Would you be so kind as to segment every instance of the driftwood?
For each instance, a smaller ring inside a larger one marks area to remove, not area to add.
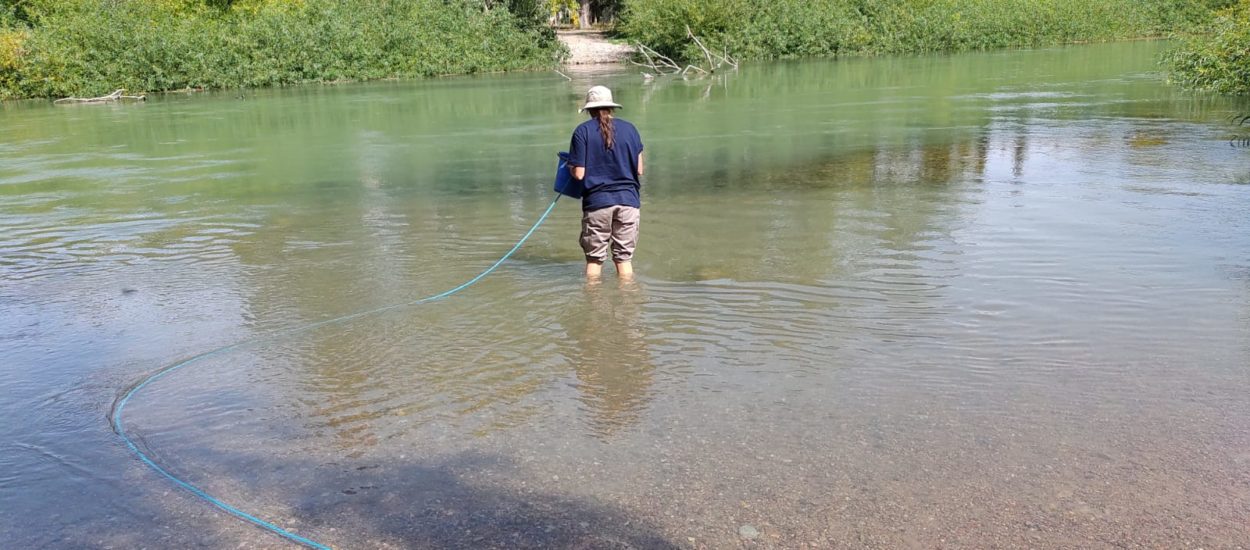
[[[630,62],[636,65],[649,68],[659,74],[674,74],[682,72],[683,68],[671,59],[661,54],[639,42],[637,44],[637,51],[645,57],[647,63],[641,63],[631,60]]]
[[[713,55],[697,36],[694,35],[689,25],[686,24],[687,36],[696,43],[704,53],[708,63],[708,72],[713,72],[718,69],[727,64],[736,69],[738,68],[738,63],[727,55],[727,53],[717,54],[719,61],[713,61]]]
[[[718,54],[709,50],[687,25],[687,36],[703,51],[707,66],[701,66],[693,64],[682,65],[637,41],[637,52],[644,58],[645,62],[630,60],[633,64],[650,69],[654,72],[642,72],[644,79],[650,80],[659,75],[678,75],[685,77],[695,74],[704,75],[710,75],[728,65],[736,70],[738,66],[738,62],[724,52]]]
[[[1250,135],[1246,134],[1243,129],[1241,133],[1230,136],[1229,141],[1230,146],[1236,148],[1250,148]],[[1237,127],[1250,126],[1250,115],[1236,114],[1227,119]]]
[[[54,101],[55,104],[80,104],[101,103],[116,102],[125,100],[140,101],[145,101],[147,96],[141,95],[137,96],[123,95],[124,89],[119,89],[107,95],[93,98],[83,98],[71,97],[59,99]]]

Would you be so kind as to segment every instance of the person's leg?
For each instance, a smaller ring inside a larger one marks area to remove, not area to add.
[[[632,257],[636,247],[640,218],[640,209],[624,206],[617,206],[615,210],[612,222],[612,229],[611,234],[613,259],[620,277],[624,279],[633,278]]]
[[[584,253],[586,261],[585,274],[588,279],[597,279],[601,276],[602,266],[608,257],[612,226],[612,208],[604,208],[597,210],[583,213],[580,243]]]
[[[622,280],[633,279],[633,274],[632,261],[618,261],[614,262],[619,276]]]
[[[603,262],[591,260],[588,259],[586,263],[585,272],[586,278],[589,280],[597,280],[601,277]]]

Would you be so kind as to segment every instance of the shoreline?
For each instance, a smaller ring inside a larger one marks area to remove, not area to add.
[[[570,56],[562,61],[562,66],[585,65],[597,65],[625,63],[635,50],[633,46],[612,42],[606,38],[607,33],[603,31],[591,30],[563,30],[557,32],[557,39],[568,48]]]

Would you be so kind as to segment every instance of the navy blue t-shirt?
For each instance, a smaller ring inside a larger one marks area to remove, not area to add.
[[[638,177],[638,157],[644,148],[639,133],[632,124],[622,119],[613,118],[614,144],[610,150],[606,148],[596,119],[591,119],[581,124],[574,130],[569,150],[569,164],[586,168],[583,181],[584,193],[582,199],[583,211],[589,211],[616,205],[630,206],[640,208],[640,183]]]

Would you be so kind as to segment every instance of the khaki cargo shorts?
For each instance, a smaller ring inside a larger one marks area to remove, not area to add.
[[[588,261],[603,262],[607,260],[610,246],[613,262],[625,262],[631,260],[636,246],[640,217],[640,210],[634,207],[617,205],[583,213],[580,243]]]

